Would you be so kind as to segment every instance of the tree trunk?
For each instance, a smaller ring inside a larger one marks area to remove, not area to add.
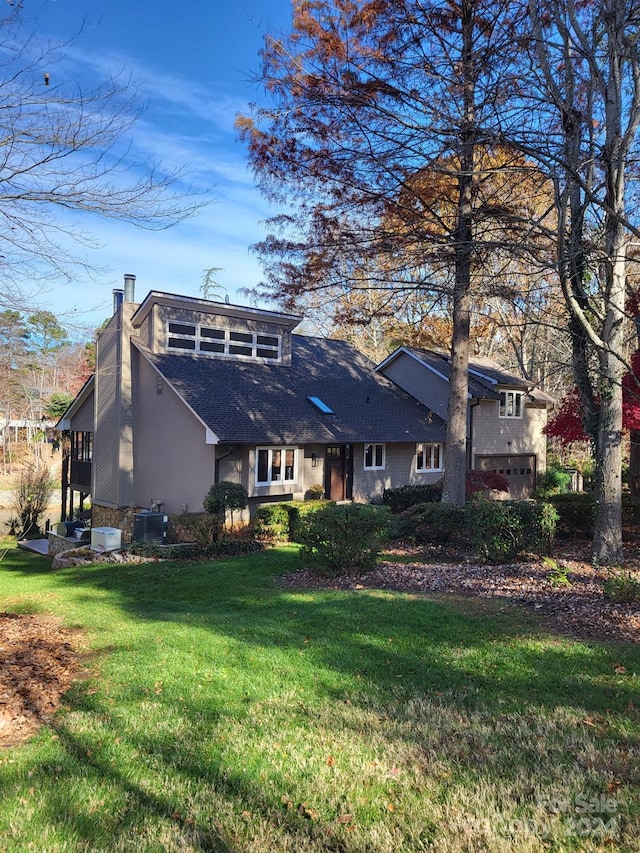
[[[458,218],[455,236],[455,276],[449,393],[444,479],[442,502],[458,505],[465,504],[465,483],[467,467],[467,426],[470,319],[470,298],[473,240],[474,158],[475,150],[475,73],[473,63],[473,22],[474,0],[463,0],[461,7],[462,50],[464,115],[460,136],[460,168],[458,182]]]

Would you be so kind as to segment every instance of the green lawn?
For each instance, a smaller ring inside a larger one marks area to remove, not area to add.
[[[254,853],[450,851],[637,851],[640,834],[640,648],[571,642],[548,634],[520,611],[490,602],[446,603],[386,592],[305,592],[279,589],[277,576],[298,566],[296,550],[285,548],[213,564],[158,563],[49,571],[47,560],[11,550],[0,563],[1,610],[52,613],[87,634],[93,676],[72,688],[52,728],[42,730],[29,744],[0,752],[0,848],[4,851],[244,851]]]

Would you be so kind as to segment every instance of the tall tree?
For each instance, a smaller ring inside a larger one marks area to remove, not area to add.
[[[637,35],[640,5],[636,0],[601,0],[587,4],[569,0],[539,3],[530,1],[533,42],[538,78],[525,84],[537,111],[535,124],[528,123],[527,150],[547,168],[556,185],[559,226],[558,265],[561,283],[571,315],[574,371],[585,418],[586,431],[593,437],[597,460],[597,515],[594,534],[594,558],[601,564],[619,564],[623,557],[621,512],[623,403],[622,378],[626,369],[629,344],[625,319],[627,248],[630,232],[639,233],[627,213],[628,194],[627,180],[637,157],[636,135],[640,118],[640,55]],[[540,126],[545,120],[549,129],[541,135]]]
[[[519,23],[516,3],[484,0],[332,0],[293,0],[293,30],[288,38],[266,40],[261,78],[271,104],[254,108],[252,117],[237,121],[260,186],[269,197],[288,205],[290,213],[274,223],[285,228],[284,234],[269,237],[261,247],[266,255],[278,258],[265,290],[292,308],[298,295],[312,289],[321,291],[333,284],[332,270],[339,269],[344,285],[395,294],[414,289],[440,290],[452,307],[451,375],[443,500],[464,503],[469,343],[472,290],[478,279],[478,186],[485,169],[479,155],[496,132],[501,103],[508,94],[501,85],[512,56]],[[437,193],[417,192],[418,176],[433,176],[434,185],[441,183],[454,186],[453,217]],[[399,242],[397,231],[386,227],[392,213],[402,219],[402,206],[415,223]],[[374,267],[379,278],[361,274],[379,257]],[[416,204],[429,211],[416,223]]]
[[[125,221],[145,228],[164,228],[192,213],[196,205],[179,190],[178,174],[164,173],[159,165],[133,161],[129,137],[140,112],[139,98],[129,78],[115,76],[92,88],[73,78],[64,62],[65,45],[45,45],[31,31],[25,3],[5,4],[0,12],[0,133],[2,140],[0,160],[0,273],[3,283],[0,298],[0,308],[26,309],[34,295],[28,291],[45,278],[73,277],[75,271],[91,268],[82,255],[94,242],[82,222],[71,222],[67,214],[94,215]]]

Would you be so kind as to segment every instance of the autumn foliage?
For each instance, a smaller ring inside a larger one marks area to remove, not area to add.
[[[557,439],[561,444],[565,446],[577,441],[588,441],[589,437],[585,431],[582,423],[580,401],[578,389],[574,386],[562,399],[558,410],[543,431],[546,435]],[[625,430],[640,430],[640,350],[634,353],[631,360],[631,368],[623,378],[623,426]]]

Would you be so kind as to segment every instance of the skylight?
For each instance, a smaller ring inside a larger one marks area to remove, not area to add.
[[[308,399],[319,411],[325,414],[334,414],[333,410],[325,403],[319,398],[315,396],[309,396]]]

